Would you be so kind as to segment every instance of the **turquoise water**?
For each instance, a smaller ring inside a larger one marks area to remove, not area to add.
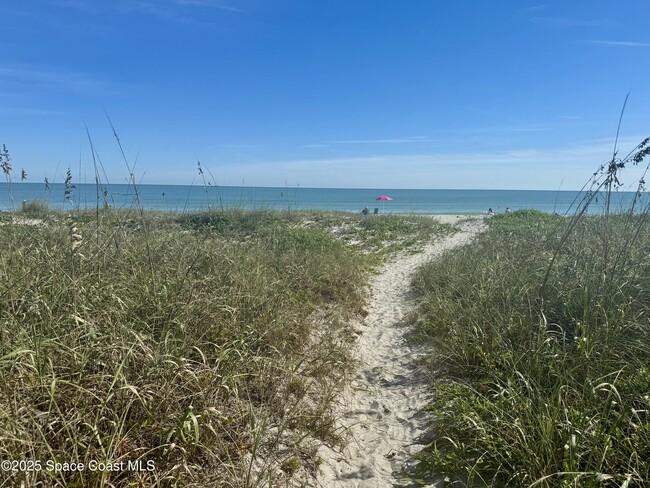
[[[140,201],[145,209],[168,211],[191,211],[212,208],[243,208],[247,209],[268,208],[281,210],[314,209],[359,212],[366,205],[373,211],[376,207],[380,213],[443,213],[447,214],[482,213],[491,208],[498,213],[510,209],[535,209],[547,212],[566,213],[580,193],[573,191],[492,190],[430,190],[398,189],[346,189],[188,186],[176,185],[138,185]],[[95,208],[98,201],[101,207],[106,199],[111,206],[118,208],[129,208],[135,205],[134,187],[124,184],[113,184],[106,188],[106,198],[102,194],[102,188],[98,199],[96,186],[89,184],[76,184],[71,190],[72,199],[65,199],[65,188],[63,184],[51,184],[48,190],[44,184],[28,183],[12,183],[10,192],[8,183],[0,183],[0,210],[19,208],[22,201],[42,200],[59,209]],[[626,208],[635,194],[628,192],[614,194],[613,210]],[[602,210],[602,198],[593,205],[591,212]],[[375,200],[382,195],[390,196],[394,200],[385,202]]]

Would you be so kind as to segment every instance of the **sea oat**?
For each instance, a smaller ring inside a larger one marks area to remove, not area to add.
[[[81,234],[78,228],[76,223],[73,222],[70,226],[71,249],[73,255],[78,255],[78,250],[82,243],[83,239]]]

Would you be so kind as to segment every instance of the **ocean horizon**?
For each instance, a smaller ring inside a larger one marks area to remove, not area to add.
[[[171,212],[197,211],[217,208],[222,209],[325,210],[358,213],[367,205],[372,213],[376,209],[379,214],[429,213],[442,214],[461,214],[484,213],[490,208],[497,213],[503,212],[508,208],[512,210],[533,209],[545,212],[564,214],[573,212],[584,195],[580,191],[463,189],[378,189],[218,186],[137,184],[138,198],[144,209]],[[42,183],[0,183],[0,210],[7,211],[20,208],[22,203],[35,200],[43,201],[55,209],[68,211],[79,208],[84,209],[108,205],[115,208],[130,208],[136,206],[136,198],[133,186],[126,184],[114,184],[98,187],[94,184],[76,183],[67,194],[64,183],[52,183],[47,187]],[[613,192],[612,211],[626,210],[634,197],[635,192]],[[597,213],[603,210],[603,197],[597,197],[590,209],[590,213]],[[391,201],[376,201],[377,197],[390,196]]]

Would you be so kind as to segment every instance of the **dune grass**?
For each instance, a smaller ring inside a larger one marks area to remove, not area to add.
[[[650,324],[647,317],[650,311],[650,231],[647,212],[568,219],[533,211],[520,211],[491,218],[489,230],[472,245],[454,251],[420,269],[414,284],[424,301],[415,322],[417,338],[433,346],[427,365],[435,378],[436,399],[428,407],[436,415],[432,428],[435,440],[420,454],[416,477],[421,479],[442,473],[453,486],[626,486],[646,486],[650,479]]]
[[[177,218],[178,222],[186,228],[213,229],[232,236],[245,237],[261,230],[265,232],[279,224],[289,224],[300,227],[322,229],[332,236],[365,254],[373,256],[380,261],[399,251],[417,252],[423,243],[435,237],[440,237],[454,232],[452,226],[438,223],[429,216],[413,215],[398,215],[362,216],[345,212],[327,211],[302,211],[280,212],[264,209],[253,211],[234,209],[225,212],[217,210],[185,214]]]
[[[155,472],[16,473],[14,481],[33,485],[37,480],[69,486],[125,486],[136,481],[151,484],[173,479],[177,485],[233,484],[249,482],[245,469],[256,450],[264,449],[263,426],[280,425],[322,436],[328,436],[328,394],[349,365],[344,317],[362,306],[363,259],[319,229],[271,228],[246,240],[226,239],[218,232],[190,232],[162,219],[149,221],[148,243],[154,262],[150,267],[143,229],[135,222],[104,221],[98,232],[94,222],[61,223],[37,227],[7,226],[0,228],[0,242],[6,251],[0,259],[2,336],[0,340],[2,457],[82,462],[140,460],[155,461]],[[311,348],[309,339],[318,327],[319,348]],[[316,320],[313,313],[319,307],[329,311]]]
[[[378,256],[360,251],[366,242],[379,243],[360,218],[349,216],[341,232],[342,216],[336,214],[227,211],[177,215],[109,209],[77,212],[72,216],[48,210],[39,204],[29,204],[15,215],[45,217],[41,225],[29,226],[7,220],[0,229],[0,367],[0,459],[41,460],[41,470],[2,473],[4,486],[139,486],[216,486],[249,487],[283,483],[300,471],[314,471],[319,459],[302,440],[315,437],[338,443],[331,410],[332,401],[353,365],[350,352],[354,337],[350,332],[349,319],[363,310],[365,277]],[[90,461],[114,464],[140,461],[141,470],[90,471]],[[409,239],[415,242],[447,228],[414,223]],[[86,470],[56,472],[46,469],[45,462],[84,463]],[[346,236],[352,233],[362,245],[349,245]]]
[[[415,474],[420,480],[442,474],[451,486],[623,487],[646,486],[650,481],[650,325],[649,321],[650,291],[650,204],[643,204],[645,180],[650,164],[646,164],[630,207],[612,212],[612,193],[622,186],[620,175],[626,165],[640,165],[650,153],[650,137],[622,158],[616,147],[610,160],[598,167],[584,188],[585,194],[570,218],[523,210],[493,217],[488,230],[473,245],[455,250],[420,270],[413,284],[424,300],[415,320],[415,335],[433,348],[427,360],[437,395],[428,408],[436,414],[431,429],[434,441],[420,454]],[[593,202],[602,202],[603,214],[589,215]]]

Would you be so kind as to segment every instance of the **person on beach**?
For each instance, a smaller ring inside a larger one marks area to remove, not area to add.
[[[362,211],[362,213],[364,216],[369,214],[369,210],[367,206],[366,205]]]
[[[511,213],[511,210],[508,206],[505,210],[505,213]]]
[[[487,212],[487,215],[491,216],[495,215],[495,213],[492,208],[489,208]]]

